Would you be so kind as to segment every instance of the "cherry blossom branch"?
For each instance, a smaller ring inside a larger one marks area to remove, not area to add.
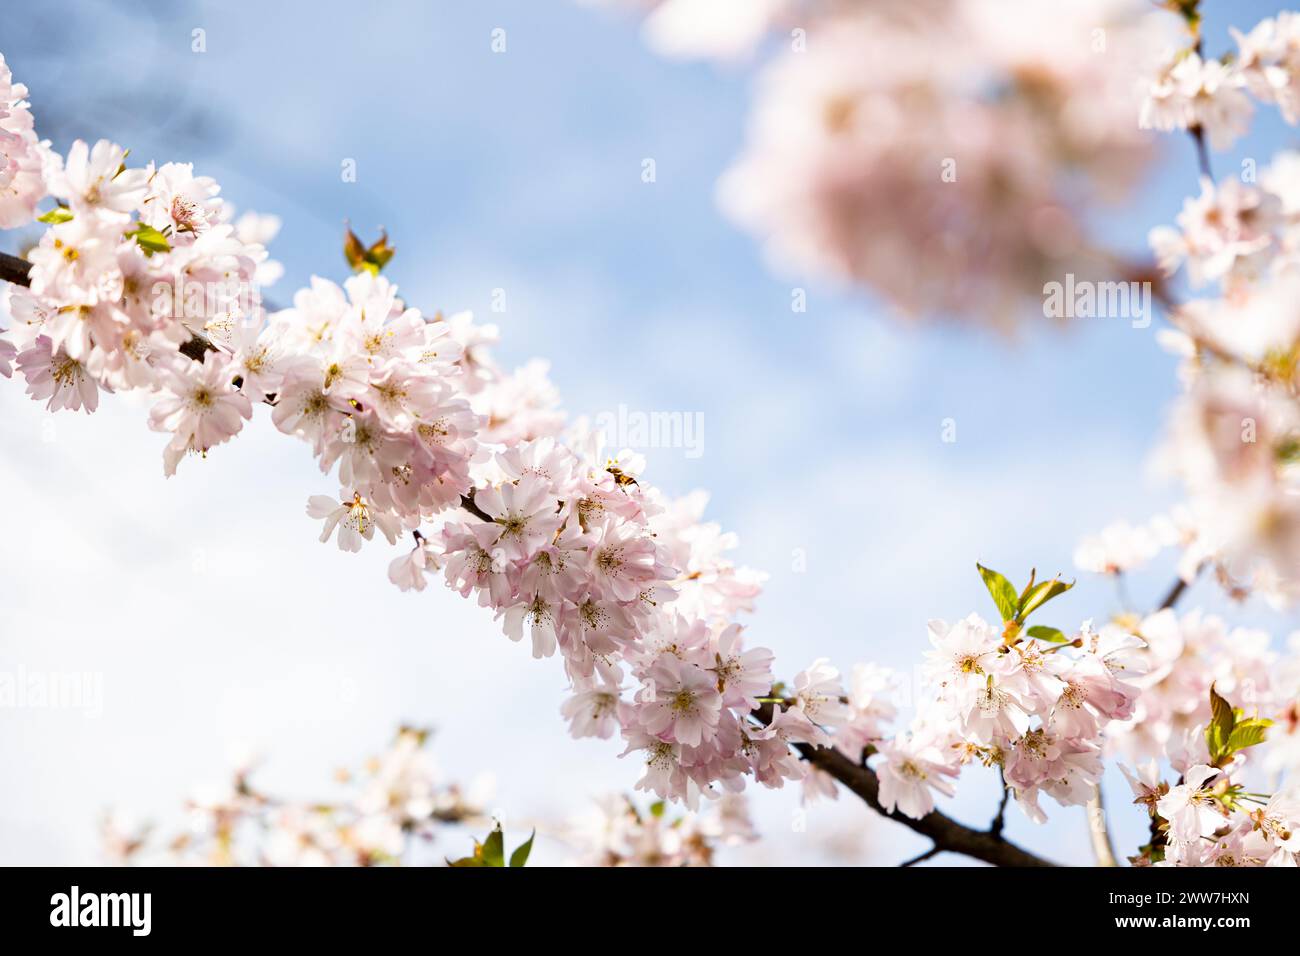
[[[973,830],[936,811],[915,820],[895,810],[886,812],[879,799],[879,782],[873,771],[852,761],[836,750],[799,743],[794,745],[802,757],[843,784],[879,813],[904,824],[933,841],[933,851],[914,862],[942,852],[954,852],[997,865],[1008,866],[1047,866],[1052,864],[1019,848],[1001,837],[1009,791],[1004,787],[1002,799],[997,815],[988,831]],[[0,254],[0,275],[18,285],[29,286],[29,263],[16,257]],[[182,350],[191,360],[200,361],[211,346],[202,336],[194,336]],[[472,490],[461,498],[460,506],[481,520],[491,522],[494,518],[476,504]],[[772,716],[772,706],[769,702],[754,713],[761,722],[768,723]],[[268,396],[265,401],[271,405],[275,401]]]
[[[966,827],[936,810],[919,819],[912,819],[897,811],[887,812],[879,801],[879,781],[871,769],[855,764],[838,751],[805,744],[794,744],[802,757],[843,784],[875,811],[931,839],[934,845],[930,850],[903,865],[913,865],[943,852],[959,853],[999,866],[1053,866],[1050,862],[1036,856],[1003,839],[1002,834],[1009,791],[1005,786],[997,814],[988,831],[979,831]],[[28,265],[23,259],[0,253],[0,276],[17,284],[28,286]],[[477,505],[472,492],[462,497],[460,506],[485,522],[494,520]],[[769,723],[772,717],[772,703],[765,703],[754,714],[763,724]],[[197,354],[189,357],[200,360],[208,345],[198,338]]]
[[[855,763],[838,750],[816,747],[810,744],[796,743],[794,747],[803,759],[834,778],[879,814],[904,825],[915,832],[931,839],[934,852],[954,852],[998,866],[1045,867],[1057,865],[1021,848],[1001,837],[1000,828],[983,831],[970,828],[935,810],[916,820],[896,811],[886,811],[879,800],[879,780],[871,769]],[[769,702],[762,705],[751,714],[763,724],[771,723],[774,706]]]
[[[959,853],[999,866],[1049,866],[1054,865],[1015,846],[1001,837],[1009,792],[1005,787],[997,815],[988,831],[973,830],[936,811],[915,820],[896,811],[886,812],[879,800],[879,784],[875,773],[868,768],[858,766],[838,751],[796,743],[796,748],[803,758],[839,781],[877,812],[898,822],[931,839],[934,845],[930,850],[903,865],[917,863],[943,852]],[[27,287],[29,264],[23,259],[0,253],[0,277]],[[495,520],[477,505],[472,491],[461,498],[461,507],[483,521]],[[199,362],[210,345],[200,337],[195,337],[189,344],[195,347],[185,354]],[[766,703],[754,714],[766,725],[772,718],[772,704]]]
[[[31,264],[25,259],[5,253],[0,253],[0,279],[24,287],[30,287],[30,272]],[[204,353],[214,348],[203,336],[196,335],[180,347],[180,351],[192,360],[202,362]],[[480,520],[492,522],[493,518],[475,504],[473,491],[469,494],[462,496],[460,506]],[[267,397],[266,404],[273,404],[273,397]]]

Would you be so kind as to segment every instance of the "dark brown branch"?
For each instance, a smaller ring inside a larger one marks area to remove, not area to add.
[[[29,273],[31,265],[27,260],[5,253],[0,253],[0,280],[6,281],[26,287],[30,285]]]
[[[487,522],[492,522],[494,519],[477,505],[474,500],[474,493],[472,489],[469,495],[462,495],[460,506],[481,520]]]
[[[937,852],[955,852],[998,866],[1039,867],[1056,865],[1029,852],[990,832],[972,829],[935,810],[920,819],[913,819],[897,811],[886,812],[880,803],[878,778],[871,769],[859,766],[839,751],[797,743],[795,747],[802,757],[837,780],[879,814],[897,822],[922,835],[931,839]],[[772,703],[765,703],[752,713],[755,718],[766,725],[772,719]]]

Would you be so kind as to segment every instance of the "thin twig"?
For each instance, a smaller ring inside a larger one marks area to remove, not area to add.
[[[1104,806],[1100,784],[1093,787],[1093,794],[1089,799],[1085,808],[1087,815],[1090,837],[1095,860],[1099,867],[1116,867],[1117,864],[1113,846],[1106,821]]]
[[[1213,181],[1214,178],[1204,131],[1198,124],[1188,128],[1196,147],[1198,165],[1201,175]]]
[[[1002,792],[997,812],[989,828],[989,833],[1000,838],[1005,826],[1005,813],[1008,805],[1011,789],[1007,786],[1003,769],[999,767],[999,776]]]
[[[1196,145],[1198,164],[1201,174],[1213,181],[1213,177],[1204,130],[1200,124],[1193,124],[1188,129]],[[1184,13],[1188,27],[1194,39],[1193,50],[1198,57],[1204,57],[1204,39],[1200,14],[1195,3],[1189,8],[1185,8]]]
[[[1173,584],[1160,604],[1158,610],[1168,609],[1174,607],[1186,591],[1190,584],[1198,577],[1205,566],[1205,562],[1201,562],[1194,570],[1190,580],[1179,577]]]
[[[932,858],[942,852],[941,848],[937,846],[933,846],[928,850],[899,864],[900,868],[910,867]]]
[[[1174,607],[1188,587],[1188,582],[1180,577],[1173,584],[1160,604],[1158,609],[1162,610]]]

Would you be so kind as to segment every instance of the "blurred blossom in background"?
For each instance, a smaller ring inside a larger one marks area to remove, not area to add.
[[[913,685],[930,618],[989,612],[976,560],[1023,580],[1031,567],[1071,575],[1078,542],[1118,518],[1139,523],[1179,498],[1143,467],[1179,385],[1155,332],[1117,319],[1044,320],[1044,282],[1143,275],[1150,226],[1174,222],[1199,173],[1186,138],[1153,139],[1140,129],[1137,77],[1155,69],[1176,21],[1140,2],[732,0],[711,5],[665,2],[287,3],[243,5],[52,2],[7,11],[3,50],[54,147],[110,136],[141,161],[192,160],[236,207],[283,217],[271,251],[286,270],[270,301],[320,275],[341,280],[343,221],[372,236],[383,225],[399,251],[386,272],[423,311],[468,309],[501,327],[503,366],[543,357],[571,415],[680,411],[704,422],[701,443],[646,449],[649,476],[672,495],[706,488],[711,518],[740,537],[737,560],[770,574],[749,639],[774,650],[787,678],[816,656],[893,665]],[[49,415],[9,382],[0,383],[0,479],[15,514],[0,548],[0,671],[100,675],[103,706],[5,710],[0,755],[13,782],[0,803],[0,863],[81,863],[104,859],[97,823],[110,805],[169,822],[198,783],[222,784],[232,746],[267,754],[258,781],[279,794],[306,799],[338,765],[356,765],[406,723],[436,728],[428,747],[453,780],[495,777],[489,810],[524,820],[587,821],[597,853],[629,854],[644,834],[607,795],[629,792],[641,770],[611,741],[569,739],[559,709],[565,677],[505,639],[487,613],[439,587],[400,595],[386,581],[387,549],[346,556],[318,545],[302,492],[334,494],[303,451],[258,419],[239,441],[169,482],[158,467],[159,437],[139,426],[144,409],[109,400],[94,417]],[[719,863],[894,863],[926,844],[850,799],[802,807],[799,792],[752,789],[750,809],[762,840],[721,849]],[[1134,606],[1153,607],[1176,572],[1172,554],[1113,530],[1114,545],[1085,541],[1080,562],[1103,569],[1117,547],[1136,548],[1149,567],[1129,583]],[[1007,836],[1073,863],[1090,858],[1082,810],[1058,812],[1040,829],[1012,810]],[[1270,3],[1204,3],[1210,46],[1278,9]],[[947,811],[978,826],[997,806],[996,775],[971,772]],[[1078,620],[1118,611],[1121,599],[1105,579],[1085,577],[1058,607]],[[1232,618],[1282,636],[1295,618],[1253,603]],[[1292,130],[1271,117],[1257,122],[1254,148],[1289,142]],[[1144,817],[1114,813],[1117,844],[1140,843]],[[571,846],[542,836],[535,862],[572,860]],[[1198,584],[1196,602],[1223,611],[1217,590]],[[1222,176],[1252,156],[1219,153]]]

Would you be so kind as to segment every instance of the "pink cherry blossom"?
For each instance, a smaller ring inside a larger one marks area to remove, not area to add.
[[[310,517],[324,520],[324,527],[319,540],[326,542],[338,530],[337,542],[340,550],[355,552],[360,551],[364,541],[372,540],[377,528],[393,545],[401,531],[400,523],[396,517],[374,508],[357,493],[341,488],[338,499],[316,494],[309,499],[307,512]]]
[[[676,741],[681,744],[694,747],[711,738],[716,730],[723,701],[714,681],[700,668],[682,661],[672,654],[664,654],[647,669],[648,689],[652,696],[637,710],[643,725],[649,733]]]
[[[201,363],[179,362],[162,372],[163,398],[150,410],[150,428],[171,433],[173,437],[164,455],[166,475],[174,474],[178,462],[186,454],[205,455],[208,450],[230,439],[242,429],[244,421],[252,417],[251,403],[232,383],[228,357],[211,351]]]

